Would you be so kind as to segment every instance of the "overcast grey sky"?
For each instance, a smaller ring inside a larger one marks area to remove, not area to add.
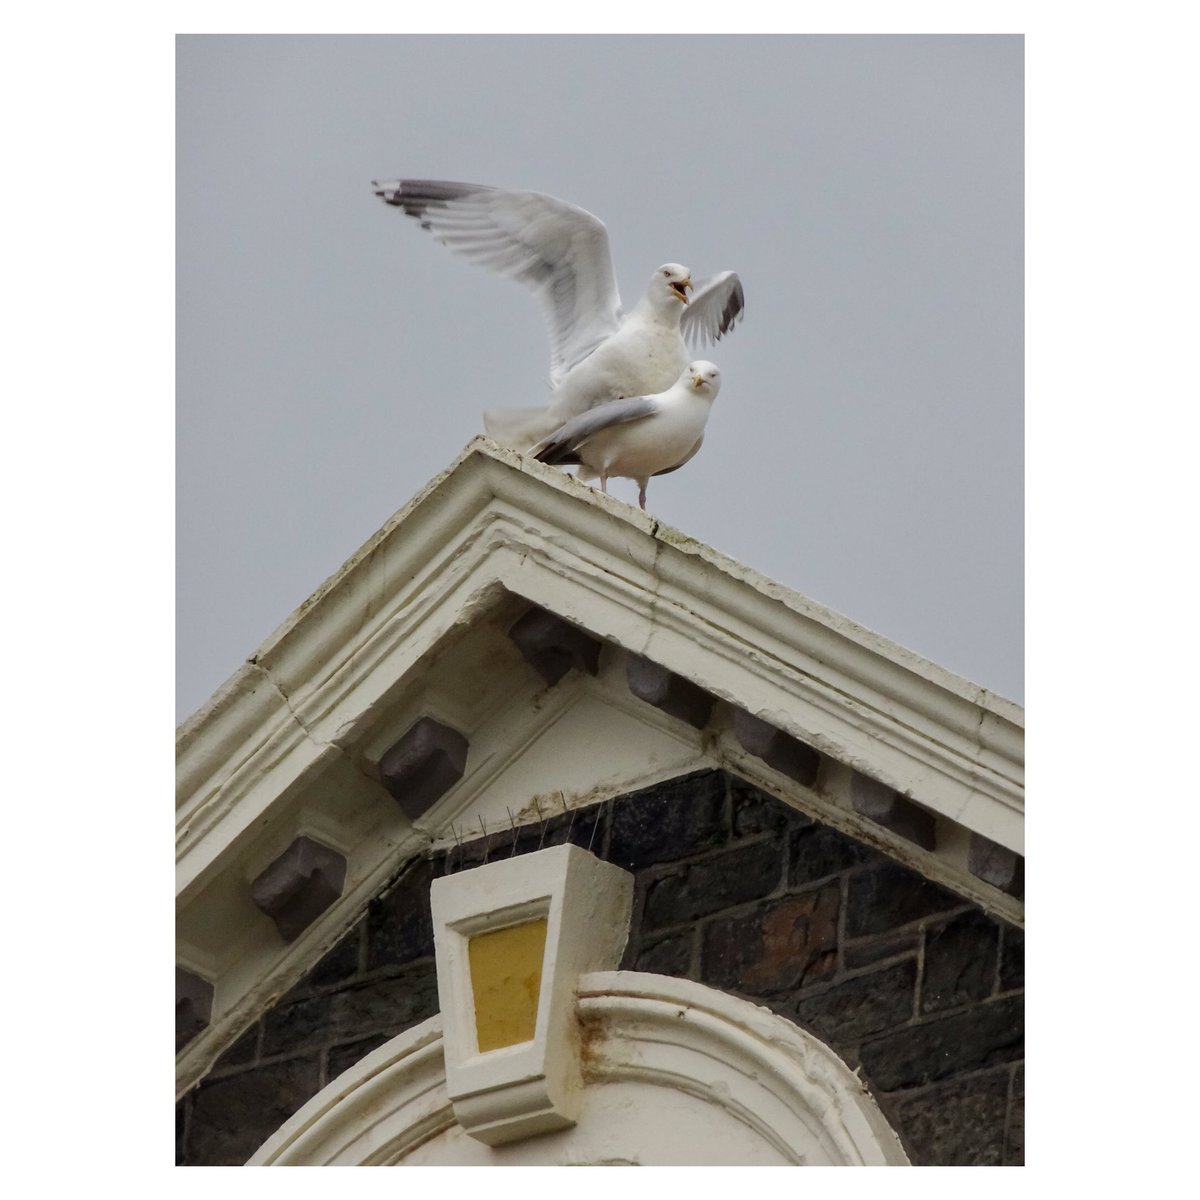
[[[177,440],[178,718],[186,718],[352,552],[480,432],[483,406],[534,403],[546,395],[548,348],[538,304],[520,287],[457,258],[371,194],[372,178],[440,177],[552,193],[592,211],[607,223],[622,299],[632,305],[658,263],[682,261],[699,277],[726,267],[739,271],[747,297],[746,320],[711,352],[724,377],[701,454],[684,470],[650,484],[653,515],[960,674],[1018,701],[1023,697],[1022,41],[1018,36],[520,37],[186,36],[178,40]],[[612,490],[634,503],[637,487],[622,480]]]

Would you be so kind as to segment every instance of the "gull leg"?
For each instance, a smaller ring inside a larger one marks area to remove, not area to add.
[[[639,504],[642,510],[646,511],[646,491],[648,483],[648,479],[638,479],[639,487]]]
[[[603,494],[607,495],[607,482],[608,476],[602,472],[600,476],[601,486],[601,490]]]

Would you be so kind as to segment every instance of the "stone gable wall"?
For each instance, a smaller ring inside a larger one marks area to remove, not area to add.
[[[438,1011],[428,890],[433,878],[493,859],[571,841],[635,873],[633,927],[622,968],[689,978],[766,1006],[814,1033],[860,1073],[916,1165],[1018,1165],[1023,1163],[1023,932],[877,852],[721,772],[709,771],[676,780],[511,833],[495,834],[412,863],[302,982],[276,1003],[222,1058],[177,1107],[177,1161],[183,1165],[241,1164],[303,1103],[363,1055]]]

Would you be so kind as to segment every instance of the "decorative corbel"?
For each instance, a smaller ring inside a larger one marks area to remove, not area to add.
[[[443,1019],[447,1087],[457,1120],[471,1136],[491,1146],[570,1126],[579,1118],[583,1084],[576,996],[580,974],[617,967],[628,936],[633,890],[632,875],[568,843],[516,858],[502,860],[433,881],[431,893],[440,1004]]]

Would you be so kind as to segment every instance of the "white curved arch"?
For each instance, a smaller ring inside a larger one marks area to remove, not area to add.
[[[683,1092],[715,1100],[796,1162],[802,1154],[797,1148],[814,1141],[828,1162],[846,1165],[906,1164],[899,1141],[859,1079],[835,1053],[812,1035],[766,1009],[692,981],[632,972],[597,972],[581,978],[580,1015],[586,1026],[600,1021],[606,1030],[592,1065],[592,1073],[608,1079],[638,1078],[664,1086],[670,1081]]]
[[[576,1128],[493,1149],[468,1137],[456,1123],[445,1085],[441,1016],[435,1016],[378,1048],[336,1079],[295,1114],[254,1155],[249,1165],[398,1165],[407,1162],[688,1162],[638,1103],[652,1096],[655,1112],[669,1095],[675,1116],[660,1123],[663,1130],[701,1119],[709,1135],[693,1139],[697,1156],[741,1155],[736,1162],[854,1165],[907,1165],[898,1139],[855,1074],[821,1041],[768,1010],[691,981],[633,972],[595,972],[580,977],[579,1006],[588,1104]]]

